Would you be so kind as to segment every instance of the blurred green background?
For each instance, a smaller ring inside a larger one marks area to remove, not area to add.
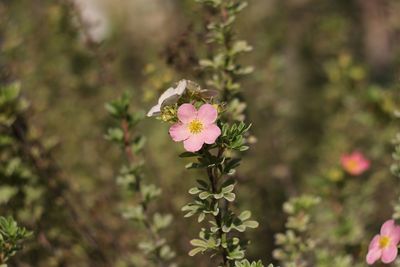
[[[369,240],[384,220],[390,217],[398,189],[398,182],[390,173],[392,139],[398,130],[393,113],[398,106],[400,69],[400,2],[396,0],[346,0],[328,1],[306,0],[250,0],[249,5],[240,16],[236,26],[238,36],[253,45],[254,49],[242,62],[255,66],[255,72],[242,81],[244,98],[247,102],[247,119],[253,123],[252,131],[258,141],[247,153],[239,172],[238,200],[241,207],[252,210],[261,226],[248,236],[252,243],[248,249],[249,257],[271,263],[275,233],[284,231],[286,217],[281,206],[288,198],[305,193],[321,196],[324,200],[318,209],[312,233],[328,246],[332,257],[343,254],[350,255],[354,265],[363,262]],[[28,135],[31,140],[38,140],[51,154],[48,164],[58,166],[55,171],[37,174],[40,186],[35,200],[21,205],[18,195],[1,201],[0,212],[5,215],[14,215],[22,224],[35,231],[35,236],[10,266],[127,266],[125,260],[134,252],[141,235],[141,230],[120,217],[121,198],[115,179],[121,160],[120,150],[102,138],[111,121],[104,108],[104,103],[117,97],[127,90],[133,94],[133,110],[148,109],[155,101],[159,94],[177,80],[185,78],[203,82],[197,63],[208,47],[204,40],[204,16],[199,5],[192,0],[80,0],[76,2],[59,0],[1,0],[0,5],[0,79],[3,84],[15,81],[21,82],[23,96],[31,104],[24,115],[29,125]],[[182,148],[171,141],[168,135],[168,125],[146,119],[138,129],[147,136],[146,157],[149,178],[163,188],[163,200],[157,208],[174,214],[174,222],[167,236],[177,253],[177,261],[183,266],[209,267],[207,255],[188,258],[189,240],[197,234],[199,227],[194,220],[183,218],[181,208],[190,198],[186,191],[194,184],[195,173],[184,170],[185,161],[177,157]],[[340,167],[340,156],[358,149],[372,162],[370,170],[361,176],[353,177],[345,174]],[[74,207],[76,218],[63,209],[70,209],[57,193],[44,194],[53,180],[61,180],[65,187],[63,191]],[[10,181],[0,176],[0,188]]]

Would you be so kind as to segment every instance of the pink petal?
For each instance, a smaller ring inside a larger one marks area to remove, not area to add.
[[[195,107],[191,104],[186,103],[186,104],[181,105],[178,109],[177,113],[178,117],[179,120],[184,123],[188,123],[193,120],[197,117],[197,111]]]
[[[184,143],[184,147],[186,151],[193,152],[199,151],[202,147],[204,143],[204,139],[203,139],[202,135],[198,134],[199,135],[191,135],[188,139],[183,142]]]
[[[370,162],[366,160],[365,160],[359,165],[361,165],[360,168],[362,169],[362,173],[363,172],[369,169],[370,165]]]
[[[369,250],[367,255],[366,258],[366,262],[370,265],[374,264],[381,256],[382,254],[382,250],[378,249],[372,249],[374,250]]]
[[[363,171],[369,168],[370,162],[368,159],[366,159],[364,155],[360,152],[356,151],[351,155],[353,159],[357,161],[360,167]]]
[[[396,246],[392,245],[387,248],[382,250],[382,257],[381,259],[383,263],[387,264],[392,262],[396,259],[398,251]]]
[[[184,141],[185,140],[189,138],[190,134],[186,125],[181,123],[177,123],[173,125],[172,125],[169,130],[169,133],[172,139],[176,142]]]
[[[390,238],[392,243],[392,244],[397,246],[397,245],[400,241],[400,226],[394,226],[396,227],[392,230]]]
[[[380,248],[379,247],[379,241],[381,236],[379,235],[375,235],[371,242],[370,241],[369,250]]]
[[[391,220],[388,220],[382,225],[380,233],[382,234],[380,235],[387,236],[391,236],[392,231],[395,229],[395,222],[392,218]]]
[[[198,119],[204,123],[205,124],[211,124],[215,122],[217,118],[218,114],[216,108],[209,104],[203,104],[198,111]]]
[[[206,126],[202,133],[203,139],[206,144],[211,144],[215,143],[216,139],[221,135],[221,131],[219,127],[215,124],[211,124],[211,125]]]

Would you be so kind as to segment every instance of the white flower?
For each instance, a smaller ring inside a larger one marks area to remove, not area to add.
[[[199,85],[192,81],[182,79],[184,80],[179,81],[176,88],[171,87],[166,90],[160,97],[157,104],[151,108],[147,114],[148,117],[158,116],[162,114],[162,110],[165,106],[174,104],[184,95],[186,91],[189,91],[193,94],[191,95],[207,99],[215,98],[218,95],[218,91],[214,90],[206,89],[202,89]]]
[[[179,98],[183,95],[187,87],[187,81],[185,80],[180,80],[176,88],[171,87],[166,90],[160,97],[158,100],[158,104],[152,107],[147,114],[148,118],[149,117],[157,116],[161,114],[161,111],[164,106],[173,104],[177,102]]]

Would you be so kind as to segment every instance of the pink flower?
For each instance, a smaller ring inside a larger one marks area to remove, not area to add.
[[[178,109],[177,113],[179,121],[170,127],[169,132],[172,138],[176,142],[183,141],[185,150],[191,152],[195,152],[201,149],[204,143],[209,144],[213,144],[221,133],[220,128],[215,124],[218,114],[217,110],[211,104],[204,104],[198,110],[191,104],[183,104]]]
[[[396,258],[398,253],[397,246],[400,240],[400,226],[396,225],[394,220],[388,220],[383,224],[381,228],[380,235],[376,235],[372,240],[369,246],[368,253],[366,257],[366,262],[371,265],[379,259],[386,264],[393,262]]]
[[[365,158],[363,154],[359,152],[354,152],[350,154],[346,154],[341,157],[341,164],[345,171],[352,175],[357,176],[368,170],[370,166],[370,162],[369,160]]]

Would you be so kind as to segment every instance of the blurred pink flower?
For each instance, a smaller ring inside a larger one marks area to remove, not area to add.
[[[400,226],[396,225],[394,220],[388,220],[382,225],[380,233],[373,238],[369,246],[368,253],[366,257],[366,262],[371,265],[375,263],[379,259],[386,264],[393,262],[396,258],[398,253],[397,246],[400,240]]]
[[[341,164],[345,171],[347,171],[349,174],[357,176],[369,169],[370,165],[370,161],[367,159],[365,157],[362,153],[356,151],[350,154],[344,154],[341,158]]]
[[[202,105],[198,110],[191,104],[183,104],[178,109],[177,115],[178,115],[179,122],[171,126],[169,130],[170,135],[175,142],[183,141],[185,150],[191,152],[195,152],[201,149],[204,143],[209,144],[213,144],[221,133],[220,128],[215,124],[218,114],[216,108],[209,104]]]

